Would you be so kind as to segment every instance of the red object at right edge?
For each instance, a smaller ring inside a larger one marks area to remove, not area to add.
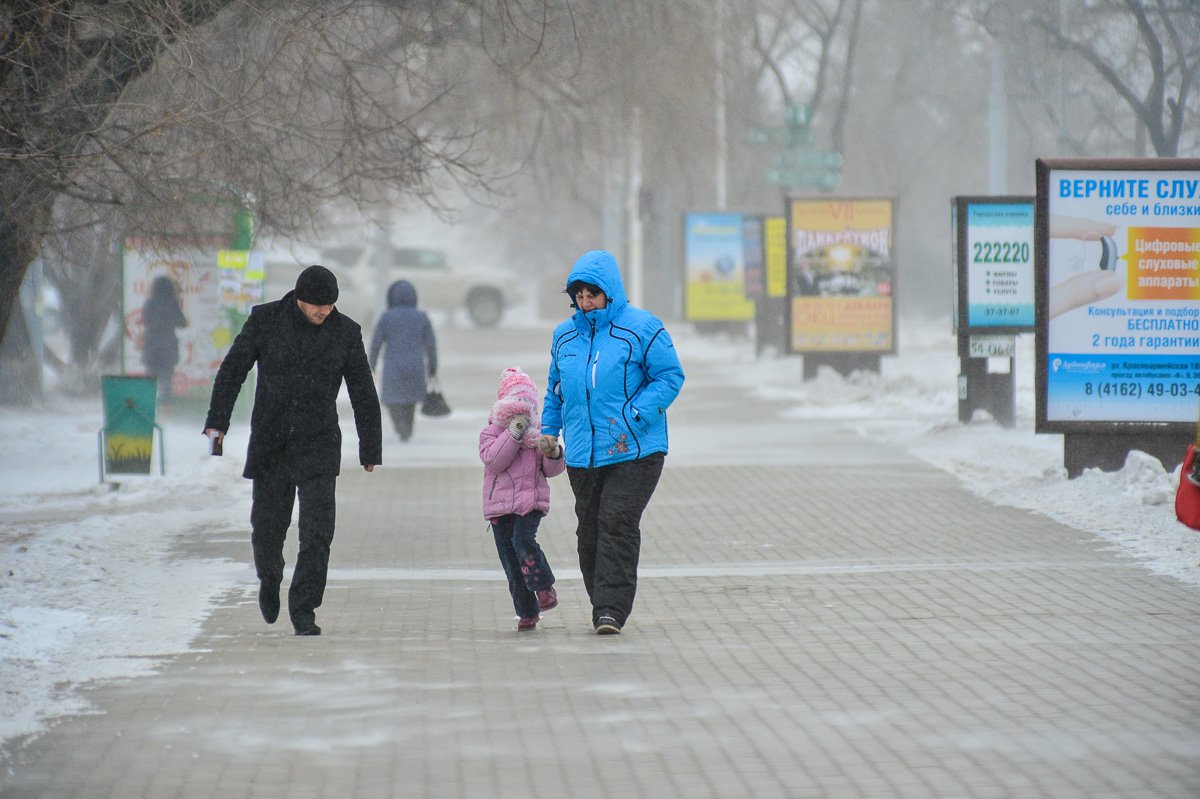
[[[1200,531],[1200,487],[1189,480],[1197,454],[1197,444],[1191,444],[1188,449],[1180,471],[1180,480],[1175,503],[1176,513],[1178,520],[1192,529]]]

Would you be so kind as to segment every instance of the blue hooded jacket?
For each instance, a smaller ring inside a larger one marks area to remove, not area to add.
[[[563,435],[567,466],[589,468],[638,459],[668,450],[666,409],[677,397],[685,378],[672,341],[659,318],[642,309],[629,305],[615,258],[605,250],[585,253],[572,267],[566,286],[579,281],[600,287],[607,297],[607,307],[585,313],[576,306],[573,316],[556,327],[553,338],[547,388],[541,420],[542,434]]]

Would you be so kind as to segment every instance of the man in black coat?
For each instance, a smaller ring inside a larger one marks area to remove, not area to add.
[[[359,461],[368,473],[381,463],[381,410],[358,324],[334,308],[338,293],[336,277],[323,266],[313,264],[300,274],[294,290],[279,300],[255,306],[224,359],[215,379],[204,432],[222,443],[237,398],[249,369],[257,363],[258,371],[249,442],[243,476],[253,480],[252,546],[259,583],[259,607],[266,622],[274,624],[280,609],[279,591],[284,569],[283,547],[295,500],[299,498],[299,552],[288,596],[289,614],[297,635],[320,635],[314,611],[322,602],[335,523],[335,485],[341,462],[341,437],[336,402],[343,378],[347,384],[359,441]]]

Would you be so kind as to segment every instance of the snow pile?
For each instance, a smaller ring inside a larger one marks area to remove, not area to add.
[[[95,402],[55,401],[50,408],[9,413],[0,444],[13,459],[6,459],[0,505],[0,659],[0,741],[37,732],[46,718],[89,710],[72,689],[88,682],[151,673],[162,659],[185,652],[217,595],[254,576],[245,564],[175,557],[174,549],[197,528],[246,537],[250,484],[237,478],[238,463],[213,458],[169,456],[171,470],[166,477],[122,477],[120,490],[111,492],[98,482],[96,431],[100,410]],[[203,451],[197,431],[167,426],[167,452]]]

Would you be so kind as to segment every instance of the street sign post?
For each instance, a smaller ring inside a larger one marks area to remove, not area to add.
[[[810,188],[831,191],[840,184],[843,155],[838,151],[813,147],[814,137],[809,127],[811,112],[807,105],[790,105],[785,108],[784,124],[774,128],[753,128],[747,136],[749,141],[758,144],[775,144],[778,148],[773,155],[772,166],[767,173],[767,179],[773,184],[791,189]]]
[[[840,171],[843,161],[843,156],[839,151],[810,148],[796,150],[784,151],[777,151],[773,156],[773,163],[775,167],[783,169]]]
[[[768,180],[773,184],[789,188],[819,188],[825,190],[833,190],[840,182],[840,170],[811,168],[809,169],[770,169],[767,174]]]

